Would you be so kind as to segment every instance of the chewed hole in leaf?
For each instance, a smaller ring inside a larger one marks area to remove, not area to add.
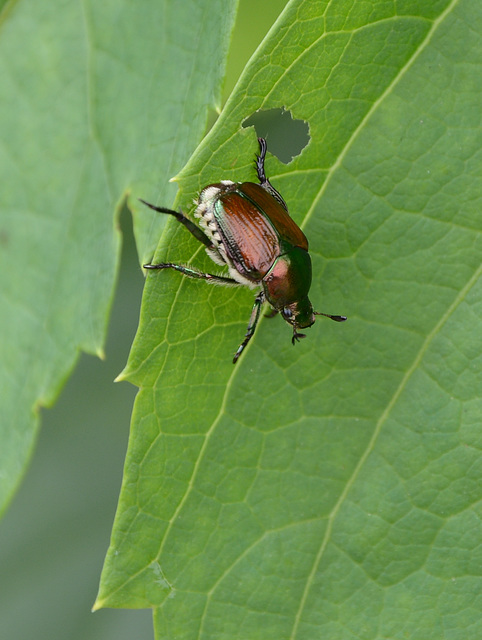
[[[304,147],[308,145],[310,139],[308,123],[306,121],[293,119],[291,112],[281,108],[257,111],[243,121],[243,128],[254,126],[258,137],[266,138],[270,152],[278,158],[283,163],[288,164],[296,156],[300,154]]]

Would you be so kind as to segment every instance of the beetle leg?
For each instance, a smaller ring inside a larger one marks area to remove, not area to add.
[[[215,249],[214,245],[207,235],[181,212],[162,207],[158,207],[149,203],[142,199],[138,199],[144,204],[155,211],[168,214],[174,216],[179,222],[185,226],[192,235],[210,249]]]
[[[306,334],[298,333],[297,334],[296,327],[293,327],[293,330],[292,343],[294,347],[295,343],[296,342],[306,337]]]
[[[197,279],[203,279],[211,282],[215,284],[234,286],[240,286],[240,284],[234,279],[198,271],[192,268],[172,263],[160,263],[158,264],[146,264],[142,266],[146,269],[166,269],[170,268],[180,272],[185,276]]]
[[[254,333],[259,319],[261,307],[265,300],[265,295],[263,291],[262,291],[256,296],[255,300],[250,318],[245,336],[245,338],[237,350],[234,356],[233,360],[233,364],[235,364],[240,356],[242,352],[250,340]]]
[[[272,309],[263,316],[266,318],[271,319],[273,318],[279,313],[277,309],[272,308]]]
[[[264,165],[266,154],[267,148],[267,144],[265,138],[258,138],[259,145],[260,147],[260,151],[259,155],[256,155],[256,166],[258,178],[261,184],[267,182],[267,178],[265,174]]]
[[[265,138],[257,138],[260,146],[260,154],[256,156],[256,167],[258,178],[262,187],[267,191],[283,206],[286,211],[288,211],[287,205],[279,193],[271,184],[265,174],[264,164],[267,148],[267,144]]]

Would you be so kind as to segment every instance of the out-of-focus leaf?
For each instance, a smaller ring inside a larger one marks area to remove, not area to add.
[[[27,1],[5,5],[2,16],[0,46],[0,164],[3,182],[0,194],[0,270],[2,277],[0,328],[1,394],[0,505],[7,503],[24,469],[35,436],[39,406],[51,403],[75,362],[79,349],[101,355],[119,253],[119,235],[116,230],[115,214],[128,194],[171,202],[176,190],[167,180],[178,171],[203,134],[209,109],[219,106],[221,83],[236,3],[218,0],[177,2],[169,0],[148,0],[141,5],[123,0],[78,3],[59,0],[47,3]],[[144,211],[139,218],[134,212],[136,236],[140,257],[150,258],[165,221]],[[130,207],[137,211],[141,206],[133,197]]]

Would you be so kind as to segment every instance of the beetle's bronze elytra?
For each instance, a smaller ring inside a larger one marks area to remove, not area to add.
[[[229,277],[204,273],[191,267],[172,263],[144,264],[145,269],[174,269],[189,277],[201,279],[220,285],[243,286],[260,289],[254,303],[244,340],[236,351],[233,360],[235,364],[255,331],[263,303],[268,302],[275,313],[279,313],[293,328],[292,344],[306,336],[297,331],[314,325],[316,315],[322,315],[338,322],[346,321],[346,316],[332,315],[314,311],[308,296],[312,278],[312,268],[307,239],[303,232],[289,215],[286,203],[266,177],[264,167],[267,145],[263,138],[259,138],[260,153],[256,158],[256,167],[259,184],[249,182],[237,183],[227,180],[206,186],[200,193],[194,216],[199,218],[202,229],[197,226],[182,213],[141,201],[155,211],[172,215],[189,230],[192,235],[206,246],[207,253],[215,263],[228,267]]]

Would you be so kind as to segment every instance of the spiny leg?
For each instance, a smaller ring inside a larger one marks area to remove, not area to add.
[[[168,208],[158,207],[142,199],[138,199],[144,204],[155,211],[168,214],[174,216],[179,222],[185,226],[192,235],[210,249],[215,249],[214,245],[207,235],[181,212],[174,211]]]
[[[256,166],[258,178],[261,184],[262,184],[268,181],[265,174],[264,165],[266,154],[267,148],[267,144],[265,138],[258,138],[260,149],[260,153],[256,157]]]
[[[215,284],[233,286],[239,286],[238,282],[232,278],[224,277],[212,274],[201,272],[192,268],[172,263],[161,263],[157,264],[147,264],[143,265],[145,269],[156,269],[158,270],[171,268],[177,271],[188,277],[198,279],[203,279],[211,282]]]
[[[256,297],[254,303],[245,336],[245,338],[237,350],[234,356],[233,360],[233,364],[235,364],[240,356],[242,352],[250,340],[254,333],[259,319],[261,307],[265,300],[265,295],[262,290]]]
[[[257,138],[260,146],[260,153],[256,157],[256,167],[258,178],[262,187],[267,191],[283,206],[286,211],[288,211],[287,205],[282,197],[276,189],[271,184],[265,174],[264,164],[267,148],[267,144],[265,138]]]

